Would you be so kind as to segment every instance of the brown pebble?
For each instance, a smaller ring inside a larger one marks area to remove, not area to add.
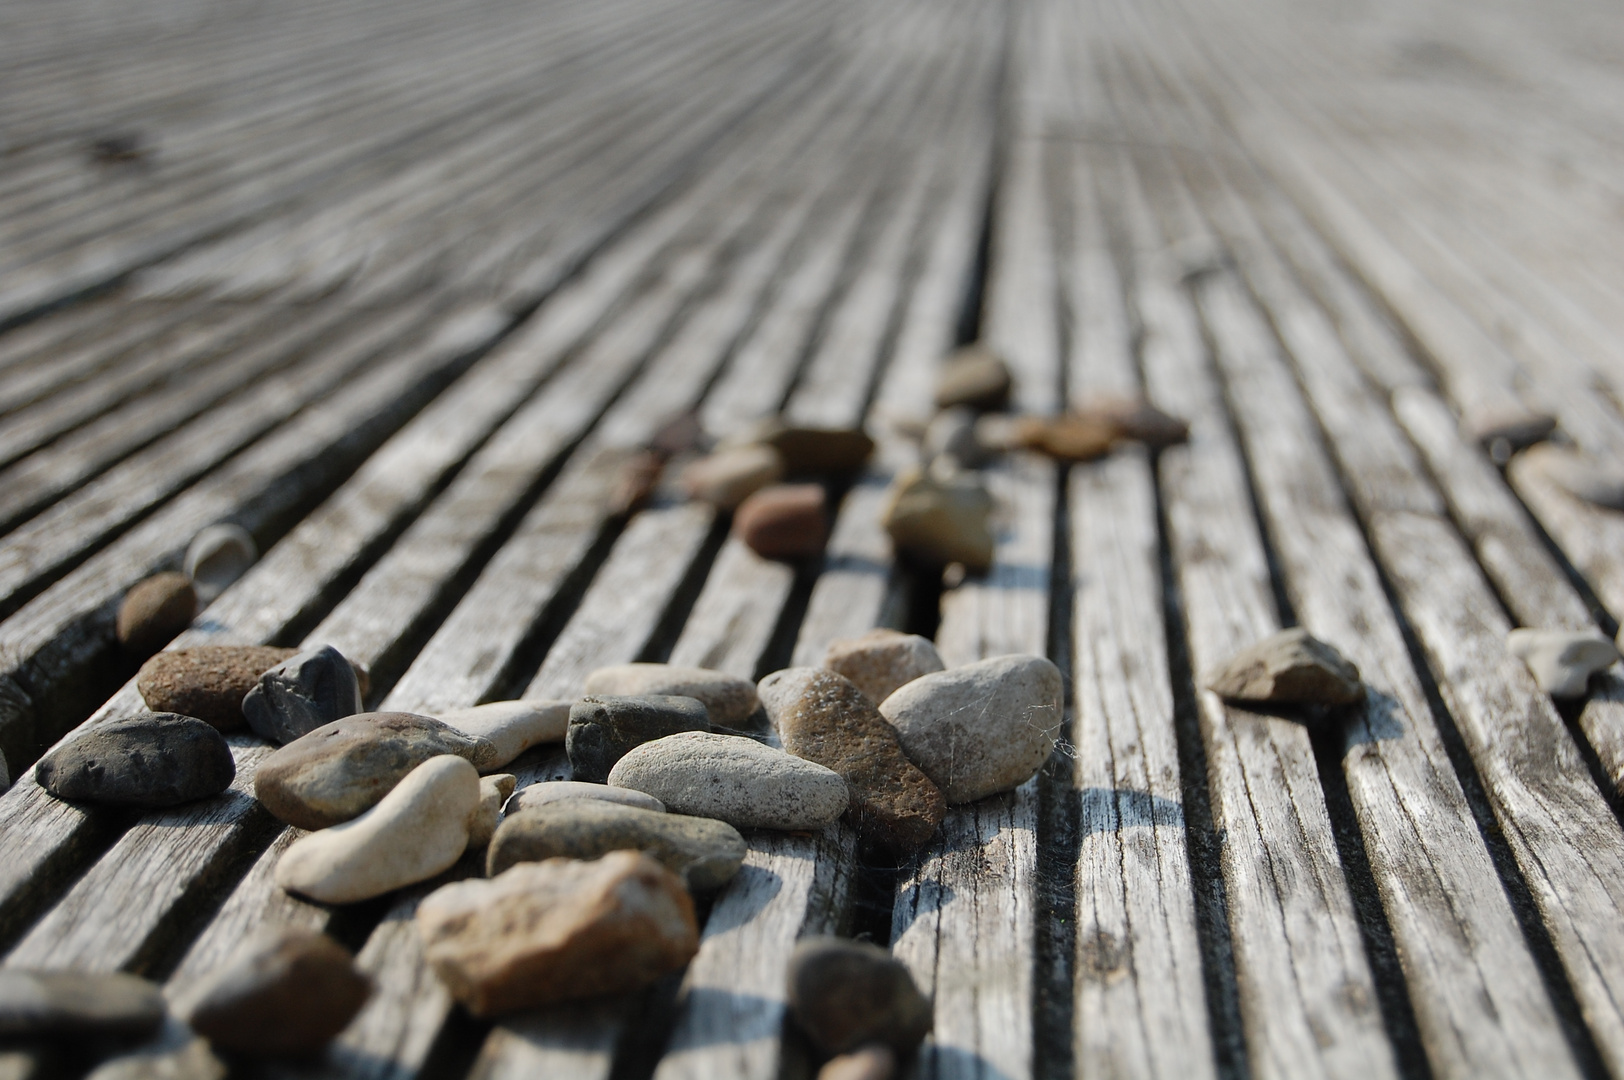
[[[847,678],[876,706],[901,686],[924,675],[943,670],[945,666],[933,643],[922,636],[907,634],[893,629],[877,628],[855,638],[832,640],[826,651],[823,667]]]
[[[918,991],[906,967],[885,950],[868,943],[833,937],[803,938],[794,948],[788,971],[788,1005],[797,1024],[817,1048],[827,1054],[844,1054],[874,1043],[883,1043],[902,1055],[910,1054],[933,1025],[932,1003]]]
[[[283,1056],[307,1054],[321,1048],[347,1026],[371,993],[371,980],[355,967],[351,954],[334,940],[312,930],[289,928],[249,943],[229,963],[206,976],[188,992],[187,1017],[190,1027],[220,1049],[244,1053]]]
[[[739,508],[734,519],[733,531],[736,536],[763,558],[792,560],[812,556],[821,552],[827,539],[828,529],[825,491],[819,484],[771,486],[753,494]]]
[[[1229,702],[1310,705],[1346,705],[1363,699],[1365,692],[1358,668],[1332,646],[1310,635],[1305,629],[1296,626],[1270,636],[1236,653],[1207,679],[1207,687]]]
[[[155,712],[171,712],[200,719],[223,731],[245,728],[241,705],[243,697],[254,688],[261,674],[297,653],[295,649],[266,646],[200,646],[158,653],[145,662],[137,675],[137,687],[147,706]]]
[[[1013,435],[1015,445],[1040,452],[1061,461],[1084,462],[1095,460],[1106,455],[1121,436],[1120,428],[1113,422],[1100,416],[1067,415],[1053,418],[1026,417],[1017,422]]]
[[[643,451],[635,455],[621,465],[609,503],[610,512],[617,515],[630,514],[644,507],[653,497],[658,488],[665,466],[665,457],[652,451]]]
[[[169,571],[154,575],[138,583],[126,595],[117,614],[116,629],[119,642],[133,653],[148,654],[155,652],[189,626],[197,611],[197,599],[189,578],[184,573]]]
[[[936,405],[942,409],[962,405],[981,410],[1001,410],[1008,402],[1013,384],[1010,372],[1004,361],[984,345],[976,344],[959,349],[946,358],[938,380],[935,398]]]
[[[873,1044],[830,1059],[819,1071],[817,1080],[890,1080],[896,1073],[897,1061],[895,1053],[888,1047],[882,1044]]]
[[[1077,410],[1077,415],[1096,417],[1116,428],[1121,438],[1140,442],[1148,446],[1160,448],[1185,442],[1189,434],[1189,424],[1184,420],[1167,413],[1142,400],[1128,399],[1106,399],[1091,403]]]
[[[768,417],[728,440],[728,447],[756,443],[772,446],[781,455],[786,471],[792,475],[820,475],[849,473],[860,468],[873,452],[874,442],[864,431],[856,428],[825,428],[792,424],[779,417]]]

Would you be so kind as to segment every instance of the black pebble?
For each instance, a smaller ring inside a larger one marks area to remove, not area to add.
[[[707,707],[694,698],[666,695],[620,696],[601,695],[583,698],[572,705],[566,737],[566,750],[575,780],[604,784],[612,767],[628,752],[641,744],[685,731],[710,731]]]
[[[102,724],[42,759],[35,767],[36,781],[49,793],[63,800],[151,808],[166,807],[215,795],[225,790],[234,778],[236,766],[227,742],[215,728],[201,720],[172,713],[161,713]]]
[[[353,666],[338,650],[329,645],[293,656],[262,674],[257,684],[243,699],[242,712],[250,728],[258,735],[277,745],[286,744],[318,728],[362,711],[359,684]]]

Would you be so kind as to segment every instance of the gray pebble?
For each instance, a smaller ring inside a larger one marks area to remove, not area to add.
[[[235,763],[225,738],[214,728],[201,720],[170,713],[162,713],[99,724],[46,756],[35,767],[35,780],[49,793],[64,800],[148,808],[166,807],[215,795],[229,787],[235,775]]]
[[[619,761],[608,778],[611,785],[639,790],[658,798],[672,812],[720,819],[740,828],[754,827],[787,830],[816,830],[833,823],[848,807],[847,782],[833,770],[746,738],[701,732],[685,732],[639,746]]]
[[[155,985],[134,975],[30,971],[0,968],[0,1038],[50,1040],[88,1036],[138,1037],[153,1033],[162,1023],[166,1012],[163,996]]]
[[[592,799],[570,799],[509,813],[497,830],[487,853],[487,874],[494,877],[515,864],[559,857],[589,860],[617,850],[641,850],[684,878],[690,889],[705,890],[721,887],[737,873],[748,850],[745,841],[736,829],[722,821],[664,813]]]
[[[641,744],[680,732],[710,730],[709,715],[704,705],[694,698],[670,695],[598,695],[581,698],[571,709],[566,740],[566,749],[575,780],[599,783],[606,781],[613,766],[628,752]]]
[[[249,726],[257,735],[279,745],[290,742],[324,725],[361,711],[362,705],[359,683],[352,665],[338,650],[329,645],[297,654],[263,673],[255,686],[243,699],[242,712]]]

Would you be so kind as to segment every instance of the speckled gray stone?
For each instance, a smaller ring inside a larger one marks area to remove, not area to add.
[[[668,695],[615,695],[599,694],[584,697],[571,707],[566,748],[574,779],[599,783],[606,781],[612,768],[627,752],[644,743],[680,732],[710,730],[709,713],[701,702],[691,697]]]
[[[705,706],[711,723],[732,726],[744,723],[758,706],[756,687],[748,680],[710,669],[654,663],[628,663],[597,669],[589,675],[583,688],[587,695],[617,695],[621,696],[670,695],[694,698]]]
[[[49,754],[35,766],[35,780],[51,795],[70,801],[153,808],[166,807],[219,794],[229,786],[235,775],[235,763],[228,745],[217,729],[198,719],[166,712],[99,724]]]
[[[787,830],[817,830],[834,822],[848,807],[847,781],[830,769],[743,737],[688,731],[639,746],[620,760],[608,778],[611,785],[636,789],[660,799],[670,812],[716,818],[740,828],[754,827]]]
[[[574,799],[555,802],[509,814],[497,830],[487,853],[487,874],[493,877],[516,863],[558,857],[592,859],[614,850],[642,850],[682,877],[692,889],[705,890],[719,887],[735,876],[747,853],[746,842],[736,829],[724,822],[712,819],[664,813],[592,799]]]
[[[665,812],[665,807],[659,800],[642,792],[600,784],[575,781],[549,781],[531,785],[519,791],[509,804],[507,810],[511,813],[569,799],[589,799],[614,803],[657,812]]]
[[[264,672],[243,700],[242,711],[248,725],[256,734],[278,745],[290,742],[324,725],[361,711],[362,705],[359,683],[353,666],[338,650],[329,645],[299,653]]]

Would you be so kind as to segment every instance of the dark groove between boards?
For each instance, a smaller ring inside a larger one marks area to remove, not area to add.
[[[1206,999],[1217,1073],[1221,1080],[1241,1080],[1251,1075],[1242,1019],[1221,859],[1222,838],[1215,828],[1208,785],[1208,773],[1194,680],[1183,618],[1183,601],[1174,566],[1159,470],[1153,469],[1158,535],[1158,556],[1162,585],[1163,618],[1174,708],[1173,718],[1178,750],[1181,794]]]
[[[728,535],[731,516],[718,513],[699,549],[666,604],[665,608],[636,659],[641,662],[666,663],[703,589],[718,553]]]
[[[0,954],[9,952],[33,926],[141,817],[138,811],[104,807],[87,809],[88,824],[74,834],[73,841],[57,850],[51,858],[39,867],[25,888],[0,910]]]

